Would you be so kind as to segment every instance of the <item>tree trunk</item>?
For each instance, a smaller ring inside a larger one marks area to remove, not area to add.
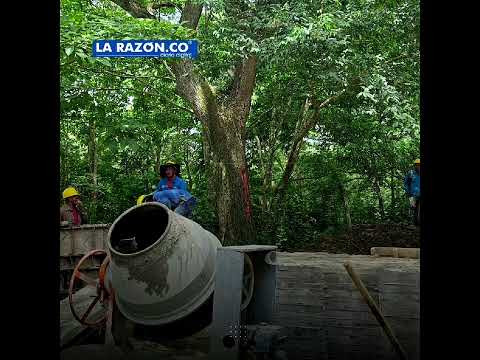
[[[243,243],[250,243],[254,241],[253,235],[252,212],[249,187],[248,173],[245,154],[245,122],[248,117],[255,79],[256,61],[255,57],[249,57],[237,65],[231,92],[223,102],[218,101],[209,84],[195,70],[192,62],[188,60],[175,64],[172,69],[177,78],[177,92],[189,102],[197,118],[202,122],[206,148],[209,157],[211,173],[211,183],[214,188],[215,201],[219,224],[219,238],[223,245]]]
[[[390,202],[390,220],[394,221],[395,214],[396,202],[395,183],[396,180],[394,174],[394,169],[392,169],[390,179],[390,193],[391,197]]]
[[[191,191],[193,187],[193,181],[191,172],[189,164],[190,162],[190,145],[188,141],[184,141],[184,151],[185,165],[188,181],[188,186],[190,190]],[[190,130],[191,129],[187,129],[185,139],[188,139],[188,134]]]
[[[269,127],[269,135],[267,144],[265,149],[263,149],[267,156],[265,162],[264,168],[263,189],[263,201],[265,205],[264,212],[270,213],[271,211],[273,200],[272,182],[274,161],[275,161],[275,154],[278,147],[278,141],[277,137],[279,132],[282,127],[285,116],[281,116],[282,121],[278,122],[277,121],[276,113],[277,114],[276,108],[272,109],[271,117]],[[286,109],[290,108],[291,103],[292,99],[289,98]]]
[[[384,203],[383,198],[381,194],[381,189],[379,181],[377,177],[374,177],[373,182],[373,188],[376,195],[378,199],[379,209],[381,220],[384,221],[385,219],[385,214]]]
[[[255,139],[257,144],[258,156],[260,164],[260,169],[264,170],[264,176],[262,188],[262,194],[260,198],[260,203],[262,211],[264,214],[268,211],[269,205],[269,197],[271,185],[271,174],[272,170],[271,168],[272,164],[270,163],[266,164],[265,159],[265,153],[267,149],[263,149],[260,137],[256,134]]]
[[[265,173],[265,175],[263,185],[263,190],[265,198],[266,207],[266,211],[269,213],[272,207],[272,185],[273,169],[275,153],[276,149],[272,148],[270,151],[266,168]]]
[[[209,131],[205,124],[202,121],[202,138],[203,160],[203,165],[204,163],[203,170],[204,174],[207,179],[213,179],[214,175],[215,169],[213,158],[213,156],[210,145],[209,141],[210,137]],[[207,195],[208,197],[207,202],[215,204],[216,202],[215,194],[216,188],[212,181],[207,181],[208,192]]]
[[[243,143],[235,139],[218,139],[213,139],[214,142],[225,142],[218,147],[230,148],[230,151],[220,152],[215,152],[215,162],[219,165],[217,169],[215,182],[220,185],[215,193],[217,196],[216,202],[219,222],[220,236],[224,245],[230,245],[236,243],[249,243],[253,242],[252,213],[250,198],[248,172],[246,165],[245,151]],[[223,119],[226,124],[230,121],[227,117]]]
[[[162,152],[162,148],[160,145],[156,148],[155,153],[155,166],[154,170],[156,174],[160,174],[161,158]]]
[[[95,118],[92,115],[89,119],[89,134],[88,147],[89,167],[89,171],[91,175],[92,183],[92,189],[91,193],[92,205],[90,212],[90,220],[94,221],[96,214],[97,188],[98,183],[97,174],[97,158],[98,160],[97,151],[96,126]]]
[[[343,183],[344,182],[338,181],[339,189],[342,200],[344,211],[345,222],[347,227],[348,231],[352,231],[352,224],[350,210],[348,199],[345,187]]]

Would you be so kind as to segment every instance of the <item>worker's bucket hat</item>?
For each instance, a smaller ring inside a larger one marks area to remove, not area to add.
[[[167,161],[166,163],[161,165],[160,168],[160,175],[162,178],[166,176],[165,173],[166,169],[169,167],[174,167],[176,170],[177,175],[180,175],[181,170],[180,165],[172,161]]]

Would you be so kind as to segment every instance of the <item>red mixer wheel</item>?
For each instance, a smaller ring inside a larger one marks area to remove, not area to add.
[[[69,303],[72,314],[75,318],[77,320],[81,323],[88,326],[97,326],[101,325],[105,322],[107,315],[107,311],[103,314],[101,318],[94,322],[86,321],[95,306],[99,301],[105,304],[109,294],[104,282],[106,272],[110,259],[105,250],[93,250],[80,259],[74,270],[70,281],[69,290]],[[73,291],[76,279],[79,279],[86,283],[87,286],[95,287],[97,294],[83,315],[79,317],[74,307]],[[101,265],[99,271],[99,276],[97,280],[80,271],[82,264],[89,258],[93,256],[97,256],[100,255],[106,255],[106,256]]]

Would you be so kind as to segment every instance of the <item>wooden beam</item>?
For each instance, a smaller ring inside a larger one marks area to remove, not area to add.
[[[388,257],[404,258],[419,259],[420,257],[420,248],[408,248],[386,247],[372,247],[370,251],[371,255],[375,256]]]

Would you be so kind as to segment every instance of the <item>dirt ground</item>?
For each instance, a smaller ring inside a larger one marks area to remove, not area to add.
[[[290,252],[321,252],[369,255],[371,247],[412,247],[416,248],[420,247],[420,228],[413,225],[405,224],[360,224],[358,225],[353,225],[351,232],[347,232],[337,235],[322,235],[313,244],[304,244],[300,247],[295,247],[283,250]]]

